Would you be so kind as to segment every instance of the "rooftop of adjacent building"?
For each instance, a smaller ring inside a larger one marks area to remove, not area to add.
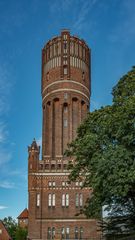
[[[28,209],[26,207],[17,218],[20,219],[27,219],[28,217]]]
[[[8,232],[8,231],[5,226],[3,222],[2,221],[1,219],[0,221],[0,239],[4,240],[2,239],[7,240],[11,240],[11,238]]]
[[[37,143],[35,138],[34,137],[32,144],[29,146],[28,147],[29,151],[30,149],[37,150],[39,151],[40,149],[40,147]]]

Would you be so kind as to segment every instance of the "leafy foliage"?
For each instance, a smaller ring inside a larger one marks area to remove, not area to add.
[[[5,217],[2,221],[3,222],[5,226],[8,231],[9,234],[13,240],[15,239],[16,232],[17,228],[17,224],[15,220],[10,216],[9,217]]]
[[[9,234],[13,240],[26,240],[27,238],[27,229],[19,227],[16,222],[13,218],[9,216],[10,217],[6,217],[1,221],[3,222],[5,226],[8,231]]]
[[[27,239],[27,235],[28,233],[26,228],[24,228],[18,227],[16,233],[16,240],[26,240]]]
[[[83,187],[87,186],[92,187],[93,191],[84,208],[84,213],[89,217],[96,217],[101,218],[101,206],[107,206],[107,209],[113,217],[116,216],[118,217],[124,215],[123,222],[127,227],[127,231],[131,228],[135,231],[135,67],[133,67],[131,71],[121,78],[116,86],[114,87],[112,92],[113,96],[113,103],[111,106],[107,106],[93,112],[89,113],[87,118],[81,125],[78,130],[76,139],[70,144],[66,153],[69,157],[74,158],[75,163],[73,167],[69,166],[71,169],[70,180],[74,181],[78,178],[83,179]]]

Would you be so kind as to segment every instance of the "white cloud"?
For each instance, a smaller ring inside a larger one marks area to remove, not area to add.
[[[0,181],[0,188],[11,189],[15,188],[15,184],[12,182],[4,181]]]
[[[2,210],[7,208],[9,207],[0,205],[0,210]]]
[[[83,1],[81,4],[82,6],[79,12],[78,16],[76,16],[75,24],[73,26],[73,30],[78,32],[84,29],[82,28],[87,25],[85,24],[89,24],[88,21],[88,20],[87,16],[90,10],[92,10],[93,6],[94,7],[98,0],[85,0],[87,1]]]
[[[6,150],[0,149],[0,167],[1,167],[10,161],[10,160],[12,156],[12,154],[5,151]]]

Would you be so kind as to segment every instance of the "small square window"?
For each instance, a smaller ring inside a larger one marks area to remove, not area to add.
[[[2,229],[0,229],[0,234],[2,234]]]

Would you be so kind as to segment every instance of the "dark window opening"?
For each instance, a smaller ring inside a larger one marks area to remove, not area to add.
[[[51,229],[52,228],[48,227],[47,238],[49,240],[51,239]]]
[[[57,167],[60,171],[61,168],[61,164],[58,164]]]
[[[75,227],[75,240],[78,240],[78,227]]]
[[[82,74],[82,78],[85,82],[85,72],[83,70]]]
[[[45,164],[45,169],[49,170],[49,164]]]
[[[47,81],[49,81],[49,73],[48,71],[46,77]]]
[[[55,168],[55,164],[51,164],[51,169],[54,170]]]

